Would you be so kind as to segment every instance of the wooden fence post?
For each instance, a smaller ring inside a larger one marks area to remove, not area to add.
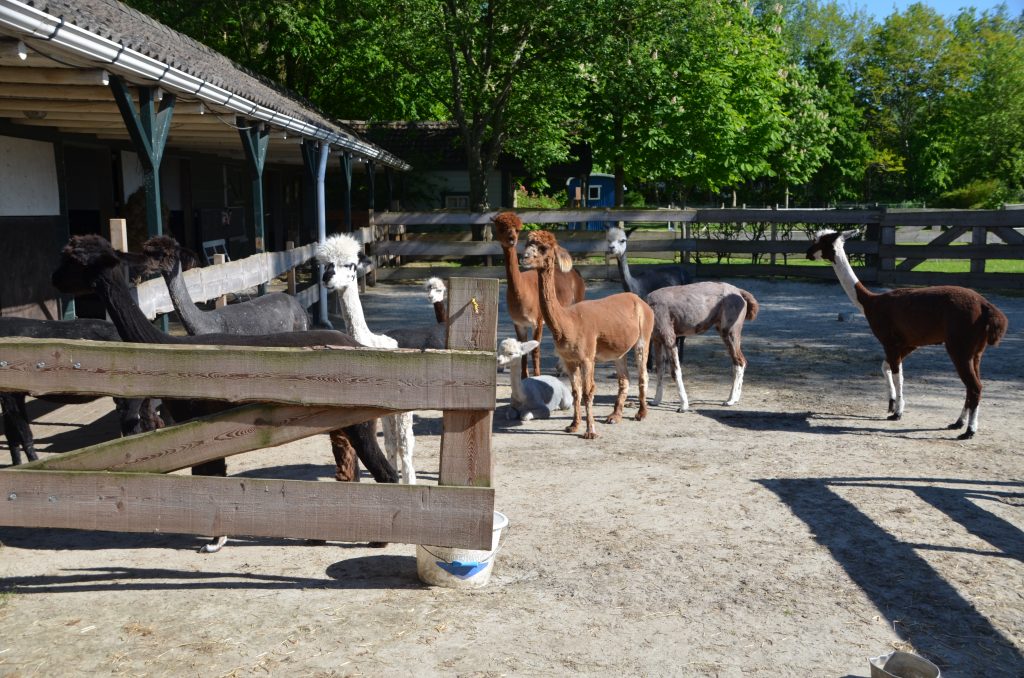
[[[213,265],[219,265],[224,264],[226,259],[225,255],[221,253],[216,253],[213,257]],[[215,302],[215,308],[221,308],[227,305],[227,295],[225,294],[217,298]]]
[[[879,246],[895,246],[896,240],[895,226],[888,211],[883,209],[879,224]],[[880,252],[877,262],[876,278],[879,282],[883,282],[883,277],[881,273],[895,271],[895,258],[891,256],[882,256]]]
[[[976,226],[972,228],[972,246],[983,246],[987,244],[987,235],[988,229],[983,226],[980,227]],[[973,258],[970,261],[970,274],[978,274],[985,273],[986,259],[982,258],[977,259]]]
[[[439,484],[481,487],[490,487],[493,474],[493,457],[491,447],[493,406],[489,409],[466,411],[445,411],[443,415],[443,430],[441,446]],[[496,346],[499,280],[495,279],[471,278],[450,278],[448,301],[449,322],[447,344],[448,349],[468,349],[495,352]]]
[[[126,220],[122,218],[113,218],[109,220],[110,234],[110,243],[114,250],[120,252],[127,252],[128,248],[126,224]]]
[[[296,274],[296,270],[293,265],[288,271],[286,275],[287,287],[287,294],[295,297],[297,289]],[[286,241],[286,250],[289,251],[294,249],[294,241]]]

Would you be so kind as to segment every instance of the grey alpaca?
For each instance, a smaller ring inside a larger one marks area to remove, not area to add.
[[[701,334],[713,327],[718,330],[733,363],[733,384],[729,399],[723,404],[732,406],[740,400],[744,373],[747,362],[741,350],[741,337],[744,320],[755,320],[760,306],[751,293],[726,283],[701,282],[662,288],[649,294],[646,300],[654,312],[655,324],[652,340],[652,351],[657,367],[657,386],[652,405],[660,404],[663,392],[662,378],[665,364],[670,361],[680,398],[679,413],[690,409],[683,382],[678,352],[676,345],[677,338]]]
[[[174,239],[164,236],[157,236],[147,241],[143,246],[144,251],[165,279],[171,300],[186,331],[191,335],[218,333],[237,335],[261,335],[284,332],[309,330],[310,326],[309,315],[296,298],[283,293],[271,293],[248,301],[210,310],[202,310],[193,302],[181,273],[182,252]]]
[[[511,392],[510,409],[505,413],[508,419],[516,418],[527,421],[537,418],[545,419],[550,417],[554,411],[571,409],[573,402],[571,390],[567,384],[556,377],[547,375],[523,378],[520,370],[510,368]],[[500,366],[508,366],[516,359],[529,354],[539,342],[532,340],[520,343],[515,337],[503,340],[497,352],[497,361]]]

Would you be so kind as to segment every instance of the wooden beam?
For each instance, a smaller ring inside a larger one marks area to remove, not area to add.
[[[239,406],[217,414],[158,430],[107,441],[75,451],[22,465],[18,467],[46,470],[153,472],[169,472],[194,466],[211,460],[284,444],[384,416],[395,412],[380,408],[328,408],[259,404]]]
[[[478,351],[388,350],[344,347],[334,348],[266,348],[227,346],[146,344],[68,340],[0,338],[0,390],[32,393],[105,394],[135,397],[205,398],[235,402],[273,402],[304,405],[378,407],[402,411],[422,409],[445,410],[494,409],[496,375],[494,355]]]
[[[428,485],[322,482],[225,477],[66,471],[0,470],[0,525],[128,532],[250,536],[363,542],[420,543],[471,549],[491,549],[494,491],[488,488],[441,487]]]
[[[1,83],[0,88],[0,99],[26,99],[31,98],[44,100],[63,101],[112,101],[109,89],[99,84],[93,85],[70,85],[58,87],[42,84],[19,84]]]
[[[107,86],[109,82],[109,73],[102,69],[37,68],[7,68],[0,71],[0,83],[7,84],[30,84]]]

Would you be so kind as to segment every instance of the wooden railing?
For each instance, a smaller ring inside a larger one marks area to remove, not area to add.
[[[985,272],[986,260],[1024,259],[1023,210],[749,209],[588,209],[584,210],[516,210],[524,223],[560,225],[591,222],[672,225],[661,232],[638,231],[631,237],[628,250],[631,257],[658,258],[679,262],[698,278],[737,276],[834,277],[830,267],[790,264],[790,258],[803,259],[812,233],[821,228],[862,228],[863,238],[848,243],[847,252],[866,257],[857,270],[862,280],[884,284],[909,285],[950,283],[976,287],[1024,288],[1024,274]],[[374,225],[405,233],[402,239],[376,242],[374,252],[385,265],[398,256],[401,267],[377,269],[377,280],[420,278],[442,270],[447,275],[504,276],[501,266],[431,269],[422,263],[474,257],[490,258],[493,265],[503,256],[498,242],[470,242],[469,225],[490,223],[498,210],[484,213],[450,212],[387,212],[374,214]],[[604,231],[557,230],[560,243],[579,258],[605,255]],[[969,272],[942,273],[913,270],[927,259],[970,260]],[[900,240],[901,229],[908,227],[933,227],[937,236],[926,244],[909,244]],[[586,277],[605,277],[615,266],[579,264]],[[731,255],[746,255],[751,263],[720,263]],[[951,244],[969,234],[970,244]]]
[[[450,283],[448,351],[416,351],[339,348],[302,349],[165,345],[13,338],[0,338],[0,391],[217,399],[240,405],[219,414],[143,434],[114,440],[0,471],[0,525],[139,532],[167,532],[206,535],[235,535],[428,544],[476,549],[491,549],[493,508],[491,436],[496,381],[494,356],[497,321],[497,280],[458,279]],[[286,443],[394,412],[426,409],[444,411],[439,486],[202,477],[168,473],[210,460]]]

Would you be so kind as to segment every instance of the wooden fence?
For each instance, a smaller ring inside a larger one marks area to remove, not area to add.
[[[164,345],[10,338],[0,339],[0,391],[219,399],[240,405],[215,415],[136,436],[118,439],[0,471],[0,525],[136,532],[161,532],[411,543],[478,549],[491,549],[493,508],[491,434],[496,382],[494,356],[497,322],[498,280],[461,279],[450,281],[448,351],[425,351],[342,348],[302,349]],[[167,473],[206,461],[289,442],[390,413],[424,409],[444,411],[439,486],[204,477]]]
[[[631,257],[659,258],[682,263],[696,277],[769,276],[834,278],[831,266],[793,265],[790,259],[804,259],[809,237],[820,228],[862,228],[865,237],[848,243],[847,251],[865,258],[856,268],[863,281],[892,285],[958,284],[978,288],[1024,288],[1024,274],[986,271],[986,261],[1024,259],[1024,210],[748,209],[589,209],[585,210],[516,210],[525,224],[564,224],[589,222],[666,225],[664,232],[639,231],[631,237],[628,250]],[[501,266],[442,268],[435,262],[472,257],[501,258],[499,243],[469,241],[469,224],[487,224],[498,212],[383,212],[372,216],[378,233],[390,230],[389,240],[376,242],[374,252],[381,263],[400,262],[401,266],[377,269],[377,280],[421,278],[433,274],[505,277]],[[578,258],[605,255],[604,231],[559,230],[558,241]],[[942,273],[914,270],[928,259],[970,260],[969,272]],[[578,266],[585,277],[607,277],[615,265],[582,263]],[[911,244],[900,237],[911,229],[919,236],[924,228],[930,228],[935,236],[927,243]],[[721,263],[728,255],[745,255],[752,263]],[[969,243],[952,244],[969,236]]]

